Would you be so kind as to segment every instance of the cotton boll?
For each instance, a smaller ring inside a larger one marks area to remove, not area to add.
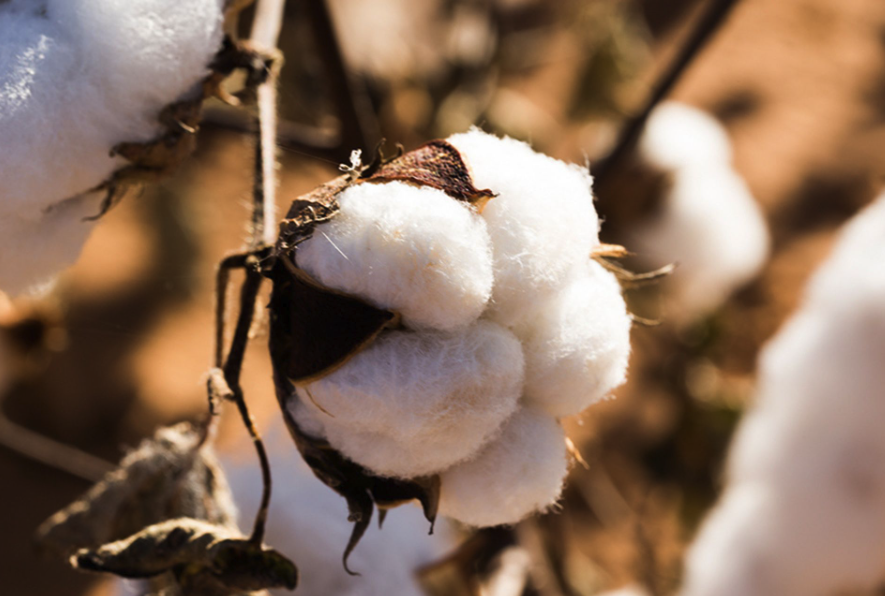
[[[35,231],[46,211],[99,185],[125,162],[109,156],[110,150],[120,142],[150,141],[162,131],[158,119],[161,109],[190,93],[208,72],[208,65],[221,45],[223,0],[46,0],[42,3],[16,0],[0,4],[0,179],[5,181],[0,205],[0,222],[16,218],[33,222]],[[47,216],[46,225],[55,227],[69,243],[57,253],[76,252],[86,235],[78,217],[62,223],[63,213],[73,211],[62,209]],[[32,251],[19,250],[11,278],[18,279]],[[55,259],[43,256],[34,261],[34,271],[41,276],[52,273],[45,267]],[[43,232],[43,242],[54,243],[54,235]],[[28,285],[30,280],[22,280],[18,286]],[[82,238],[75,246],[74,236]]]
[[[299,394],[319,412],[331,443],[357,462],[385,475],[408,476],[435,472],[473,454],[494,435],[504,421],[516,410],[523,384],[523,359],[521,344],[511,332],[489,321],[480,321],[456,333],[399,331],[387,331],[335,372],[299,390]]]
[[[656,257],[659,261],[677,263],[677,268],[671,281],[675,285],[672,302],[676,315],[692,317],[705,314],[719,306],[735,290],[758,274],[768,256],[770,244],[769,234],[763,215],[745,183],[727,164],[711,164],[701,167],[684,168],[673,172],[671,186],[664,197],[659,214],[651,221],[637,227],[631,235],[630,245],[640,254]]]
[[[362,575],[355,577],[348,575],[341,565],[341,556],[352,530],[345,501],[317,479],[301,460],[293,444],[279,423],[275,422],[267,434],[266,442],[274,475],[274,494],[271,502],[265,542],[295,561],[301,571],[298,592],[305,596],[325,596],[335,594],[351,594],[355,596],[423,595],[414,574],[419,567],[440,558],[455,546],[455,534],[443,519],[437,521],[433,535],[428,535],[428,524],[418,506],[404,505],[390,512],[381,530],[373,523],[349,559],[349,566]],[[240,527],[249,528],[261,498],[261,474],[251,450],[221,452],[221,458],[240,511]],[[291,594],[284,590],[273,594]]]
[[[881,399],[885,376],[880,360],[885,350],[885,194],[846,227],[832,255],[812,279],[800,310],[769,344],[761,355],[757,403],[739,429],[729,455],[729,486],[722,501],[705,524],[687,560],[685,596],[725,596],[733,594],[822,596],[850,589],[869,589],[881,579],[885,548],[885,474],[880,463],[885,459],[885,441],[880,422],[885,416],[885,402]]]
[[[495,283],[487,317],[506,326],[512,326],[532,313],[538,300],[560,288],[573,268],[589,258],[591,250],[598,242],[598,221],[591,192],[592,178],[586,170],[534,152],[528,145],[510,138],[501,139],[473,128],[470,132],[454,135],[447,140],[461,152],[470,169],[475,187],[483,189],[487,188],[498,194],[486,206],[482,214],[487,223],[493,250]]]
[[[534,512],[540,511],[554,504],[559,497],[567,471],[567,463],[564,432],[559,423],[547,414],[527,407],[517,412],[505,426],[501,435],[481,451],[475,458],[452,467],[441,474],[440,513],[466,524],[480,527],[515,523]]]
[[[312,238],[299,245],[296,254],[297,264],[326,286],[360,296],[378,306],[400,312],[405,325],[413,328],[456,329],[476,319],[484,309],[491,294],[493,281],[491,247],[485,223],[468,204],[451,198],[442,191],[427,187],[418,188],[399,181],[385,184],[357,184],[343,191],[338,199],[340,210],[332,220],[318,227]]]
[[[630,320],[617,278],[597,263],[588,261],[584,272],[559,293],[541,305],[536,316],[517,328],[516,332],[524,343],[526,367],[525,401],[556,417],[574,415],[605,396],[625,380],[630,348]]]
[[[691,165],[704,166],[730,163],[732,159],[731,145],[727,132],[717,120],[702,110],[678,102],[668,101],[658,105],[648,119],[638,148],[645,161],[664,171],[676,170]]]

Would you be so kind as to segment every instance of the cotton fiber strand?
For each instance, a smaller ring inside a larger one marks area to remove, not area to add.
[[[730,452],[729,485],[723,498],[703,527],[687,558],[685,596],[725,596],[751,594],[762,596],[823,596],[850,589],[869,590],[881,580],[885,553],[885,482],[885,434],[880,431],[885,409],[882,393],[885,377],[881,359],[885,351],[885,194],[848,224],[831,256],[812,279],[801,308],[769,344],[761,356],[756,405],[740,427]]]
[[[385,333],[335,372],[298,390],[302,400],[311,404],[326,425],[327,439],[350,458],[382,474],[407,477],[435,472],[475,453],[516,409],[522,390],[524,364],[521,345],[513,333],[489,321],[479,321],[460,332],[446,332],[394,330]]]
[[[583,273],[556,295],[541,305],[535,318],[515,329],[524,344],[526,366],[525,401],[556,417],[575,415],[606,396],[610,391],[624,382],[629,358],[631,321],[617,279],[596,262],[588,261]]]
[[[591,192],[592,179],[587,170],[535,152],[526,144],[510,138],[499,138],[476,129],[452,136],[447,140],[458,149],[471,171],[474,185],[480,189],[489,189],[498,195],[485,206],[482,215],[487,223],[493,250],[495,283],[487,317],[511,327],[532,314],[539,299],[560,289],[574,268],[588,259],[591,251],[598,243],[598,221]]]
[[[746,182],[733,170],[731,145],[727,132],[714,118],[698,109],[674,102],[666,102],[652,113],[639,144],[639,154],[646,164],[666,177],[667,185],[658,213],[650,220],[637,226],[630,235],[630,246],[637,252],[660,262],[678,264],[672,278],[673,294],[671,302],[674,317],[693,318],[705,315],[719,307],[734,291],[757,275],[769,255],[770,235],[763,215]]]
[[[414,574],[419,567],[442,557],[455,546],[454,532],[443,519],[437,521],[433,535],[428,535],[428,523],[417,505],[404,505],[389,513],[381,531],[372,523],[357,549],[350,555],[349,565],[360,577],[349,576],[341,566],[341,554],[348,541],[352,527],[345,502],[318,480],[301,460],[293,444],[279,423],[275,423],[268,434],[267,443],[274,474],[274,495],[271,503],[265,541],[296,562],[302,572],[299,579],[298,593],[304,596],[387,596],[392,595],[423,596]],[[246,457],[222,453],[222,461],[241,513],[240,526],[248,529],[261,498],[261,475],[252,453],[244,450]],[[281,589],[274,594],[292,594]]]
[[[430,187],[419,188],[400,182],[359,184],[346,189],[338,198],[340,210],[331,221],[318,227],[312,238],[299,245],[296,254],[297,264],[326,286],[357,295],[379,307],[393,310],[401,313],[405,325],[414,328],[452,329],[462,327],[479,317],[491,295],[493,279],[491,246],[485,222],[466,204]]]
[[[221,45],[223,0],[46,0],[39,2],[12,0],[0,4],[0,177],[4,182],[0,205],[0,223],[17,219],[28,222],[11,243],[9,234],[0,234],[0,254],[15,254],[14,270],[0,269],[0,287],[17,294],[32,282],[24,275],[33,265],[35,278],[44,278],[75,259],[86,233],[78,228],[89,228],[81,222],[83,209],[61,208],[62,202],[80,195],[100,184],[125,162],[108,154],[117,143],[149,141],[161,132],[157,117],[164,107],[190,93],[208,72],[208,65]],[[47,226],[62,237],[56,246],[56,236],[41,227],[45,216]],[[97,212],[98,202],[89,198],[90,216]],[[59,211],[46,214],[50,207]]]
[[[517,412],[505,426],[501,436],[492,442],[473,459],[446,470],[441,476],[440,513],[466,524],[480,527],[515,523],[535,512],[541,511],[554,504],[560,495],[567,471],[567,462],[564,431],[558,421],[542,412],[526,407]]]

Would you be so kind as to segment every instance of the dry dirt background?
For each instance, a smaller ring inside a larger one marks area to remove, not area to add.
[[[634,579],[650,581],[665,592],[678,585],[681,551],[718,490],[720,464],[731,431],[752,390],[755,358],[759,348],[795,306],[804,280],[826,253],[838,226],[874,197],[885,181],[885,6],[880,0],[741,0],[724,27],[675,88],[674,97],[713,111],[724,121],[735,143],[736,163],[767,214],[774,237],[774,255],[762,275],[712,318],[686,330],[668,325],[635,329],[630,379],[613,400],[595,407],[567,425],[591,468],[573,470],[562,515],[544,517],[541,532],[557,539],[574,594],[587,594]],[[67,332],[66,348],[32,365],[7,394],[4,406],[10,418],[32,429],[112,460],[158,425],[199,415],[205,406],[202,382],[212,350],[212,277],[216,261],[243,243],[251,188],[251,142],[245,135],[206,125],[195,157],[173,178],[123,202],[102,220],[78,264],[64,277],[51,301],[35,308],[43,316],[54,317]],[[575,25],[574,10],[627,7],[650,32],[650,51],[630,80],[620,80],[616,105],[629,109],[670,56],[703,2],[650,0],[630,5],[612,0],[569,4],[545,12],[538,55],[522,68],[502,72],[495,85],[521,99],[484,116],[484,122],[531,137],[537,148],[574,162],[599,152],[612,128],[598,118],[569,118],[574,92],[597,32]],[[0,448],[0,582],[4,596],[57,596],[104,593],[107,586],[36,555],[30,538],[38,523],[86,489],[86,483]],[[281,153],[280,206],[333,175],[335,166],[290,150]],[[248,352],[243,384],[261,427],[275,414],[267,352],[260,336]],[[386,136],[413,146],[422,140],[414,89],[395,90],[380,109]],[[240,440],[244,433],[232,415],[225,420],[223,442]],[[619,197],[602,196],[599,210],[615,209]],[[297,91],[284,86],[282,101],[292,100]]]

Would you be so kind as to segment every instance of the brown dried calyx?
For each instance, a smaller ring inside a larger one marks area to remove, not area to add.
[[[337,196],[351,185],[395,181],[435,188],[472,205],[479,211],[494,195],[490,190],[478,190],[473,184],[469,170],[457,149],[445,141],[436,140],[410,152],[386,160],[379,150],[372,164],[364,166],[356,158],[346,174],[295,200],[281,224],[278,240],[270,255],[263,263],[263,273],[274,282],[270,305],[270,349],[277,397],[289,431],[303,457],[318,478],[346,499],[354,529],[344,553],[344,565],[347,570],[347,558],[369,525],[376,504],[380,509],[382,521],[386,510],[413,499],[420,500],[431,528],[437,513],[440,485],[438,476],[403,481],[380,477],[344,457],[323,439],[306,434],[291,414],[292,400],[299,400],[294,387],[329,374],[371,343],[385,328],[399,323],[397,313],[375,307],[359,297],[324,287],[297,266],[297,245],[311,237],[318,225],[333,218],[338,211]]]
[[[236,529],[236,511],[228,484],[210,446],[206,444],[204,430],[187,423],[162,428],[122,460],[120,467],[108,474],[80,498],[45,521],[37,531],[38,546],[53,552],[68,554],[82,547],[93,547],[129,536],[148,526],[171,518],[186,517],[199,519],[232,529]]]
[[[71,559],[71,564],[77,569],[110,573],[124,578],[137,579],[161,578],[164,595],[176,594],[192,596],[230,596],[273,588],[295,589],[299,573],[291,561],[276,551],[246,539],[230,528],[193,519],[182,518],[170,520],[149,526],[129,537],[92,549],[81,549]]]

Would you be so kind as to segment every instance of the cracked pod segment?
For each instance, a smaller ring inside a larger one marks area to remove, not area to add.
[[[623,381],[627,363],[630,321],[614,275],[589,260],[600,242],[587,170],[538,154],[522,143],[473,131],[446,141],[434,141],[410,153],[350,169],[347,174],[295,201],[281,226],[280,237],[263,268],[274,284],[271,302],[271,347],[278,397],[293,438],[316,474],[348,499],[356,526],[351,549],[380,495],[379,487],[387,487],[385,507],[419,495],[431,520],[441,497],[453,517],[478,526],[513,522],[552,505],[558,498],[566,471],[566,443],[556,418],[583,410]],[[495,515],[474,509],[479,498],[467,489],[478,472],[503,459],[507,465],[490,494]],[[513,431],[528,417],[522,405],[534,405],[531,424],[549,457],[534,459],[523,449],[512,449]],[[544,468],[544,462],[552,462],[541,486],[525,487],[513,480],[524,470]],[[554,387],[538,389],[546,377],[563,379]],[[497,507],[497,495],[511,494],[507,507]]]

